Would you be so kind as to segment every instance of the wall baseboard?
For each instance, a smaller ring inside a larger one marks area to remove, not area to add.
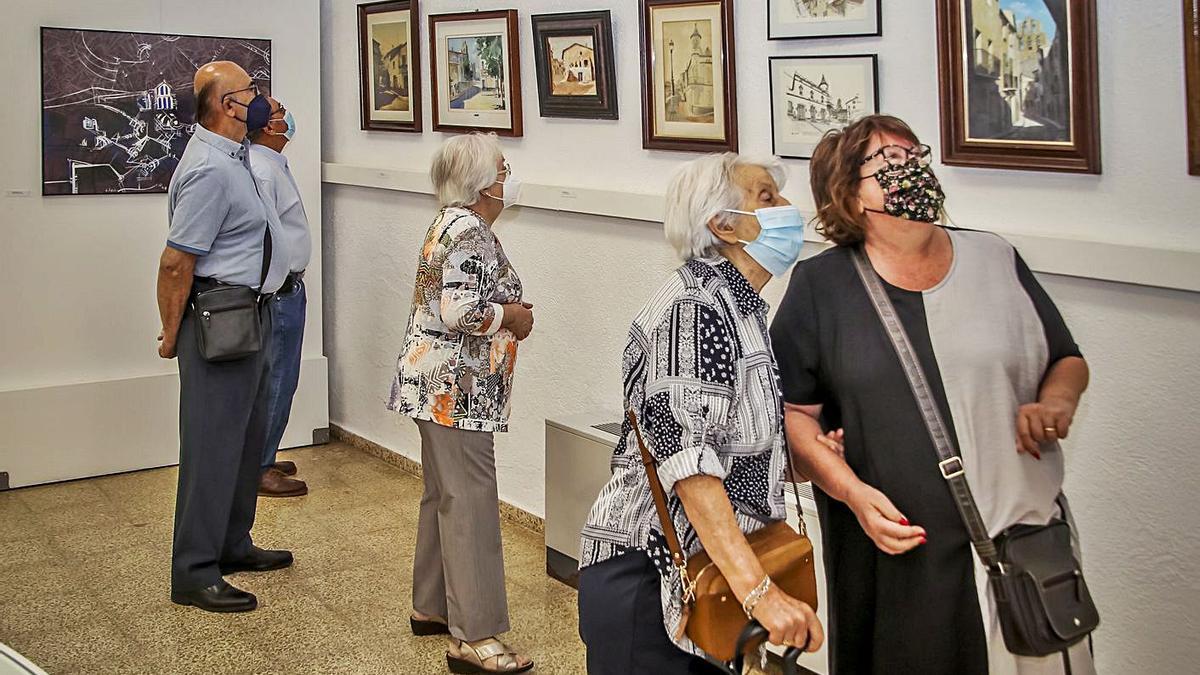
[[[418,478],[422,478],[423,472],[421,464],[395,451],[352,432],[336,424],[330,423],[330,433],[333,438],[396,467]],[[502,519],[510,523],[544,535],[545,529],[544,519],[500,499],[499,508]]]
[[[148,375],[0,391],[0,471],[8,472],[10,487],[15,488],[173,465],[179,460],[179,373],[168,371]],[[281,442],[281,449],[310,445],[313,430],[328,425],[328,360],[323,356],[304,358],[288,428]]]

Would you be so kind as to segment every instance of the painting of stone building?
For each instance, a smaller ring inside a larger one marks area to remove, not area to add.
[[[663,42],[666,48],[667,58],[663,64],[665,84],[664,93],[666,120],[670,122],[688,122],[710,124],[714,122],[714,70],[712,46],[713,23],[709,20],[691,21],[667,21],[662,24]]]
[[[506,98],[504,78],[505,63],[503,49],[503,37],[498,34],[464,37],[452,37],[447,40],[448,88],[451,98],[449,108],[464,110],[489,110],[496,111],[506,109]]]
[[[231,60],[241,65],[266,91],[270,89],[271,45],[265,40],[49,28],[41,28],[43,195],[123,194],[165,192],[195,126],[195,100],[192,89],[195,70],[213,60]]]
[[[551,61],[551,90],[553,95],[596,95],[596,65],[594,38],[590,34],[577,36],[552,36],[548,38],[548,56]]]
[[[852,56],[775,57],[770,60],[774,151],[781,156],[807,158],[815,146],[828,131],[843,128],[864,116],[877,112],[877,60],[873,55]]]
[[[409,43],[410,29],[407,21],[373,23],[370,27],[372,58],[373,109],[377,111],[410,111],[409,73]]]
[[[964,93],[967,112],[967,138],[973,140],[1037,141],[1067,143],[1071,141],[1070,41],[1067,0],[963,0],[965,18]]]

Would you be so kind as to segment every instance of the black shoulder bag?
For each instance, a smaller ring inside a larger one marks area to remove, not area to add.
[[[857,271],[898,355],[937,453],[939,473],[947,482],[975,550],[988,571],[989,583],[995,598],[1006,648],[1012,653],[1024,656],[1047,656],[1063,652],[1089,636],[1099,626],[1099,615],[1072,547],[1071,527],[1061,500],[1062,517],[1053,518],[1046,526],[1018,525],[1008,528],[993,540],[989,535],[969,486],[962,461],[952,446],[948,430],[942,418],[910,341],[880,280],[860,245],[854,250],[853,260]]]
[[[191,303],[196,322],[196,333],[199,351],[205,361],[215,363],[239,360],[258,353],[262,347],[261,321],[260,310],[261,291],[269,271],[272,245],[268,224],[264,234],[262,267],[258,292],[249,286],[217,284],[211,288],[197,292],[193,295]]]

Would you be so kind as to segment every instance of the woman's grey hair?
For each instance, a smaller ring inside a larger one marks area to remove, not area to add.
[[[686,163],[676,171],[667,189],[664,228],[666,238],[683,261],[715,254],[719,241],[708,228],[709,221],[716,216],[721,222],[734,216],[725,209],[740,209],[743,202],[743,189],[736,183],[735,174],[740,167],[758,166],[770,173],[780,191],[785,186],[787,176],[781,161],[775,157],[758,159],[741,156],[735,152],[706,155]]]
[[[439,205],[443,207],[468,206],[475,203],[480,197],[480,192],[494,183],[497,178],[497,163],[504,155],[495,133],[475,133],[451,137],[440,146],[433,156],[430,172],[430,176]]]

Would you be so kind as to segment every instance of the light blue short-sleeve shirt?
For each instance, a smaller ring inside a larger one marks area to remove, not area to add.
[[[296,273],[305,271],[310,261],[312,248],[310,228],[298,186],[290,170],[286,156],[273,149],[257,143],[250,146],[253,172],[258,181],[262,196],[269,206],[273,204],[279,218],[289,258],[289,270]]]
[[[247,144],[236,142],[197,125],[173,175],[168,191],[168,213],[170,228],[166,245],[197,257],[194,274],[227,283],[258,288],[261,276],[265,228],[270,228],[272,243],[271,263],[261,292],[272,293],[279,289],[288,271],[289,257],[285,240],[274,208],[268,208],[259,192],[252,172]]]

